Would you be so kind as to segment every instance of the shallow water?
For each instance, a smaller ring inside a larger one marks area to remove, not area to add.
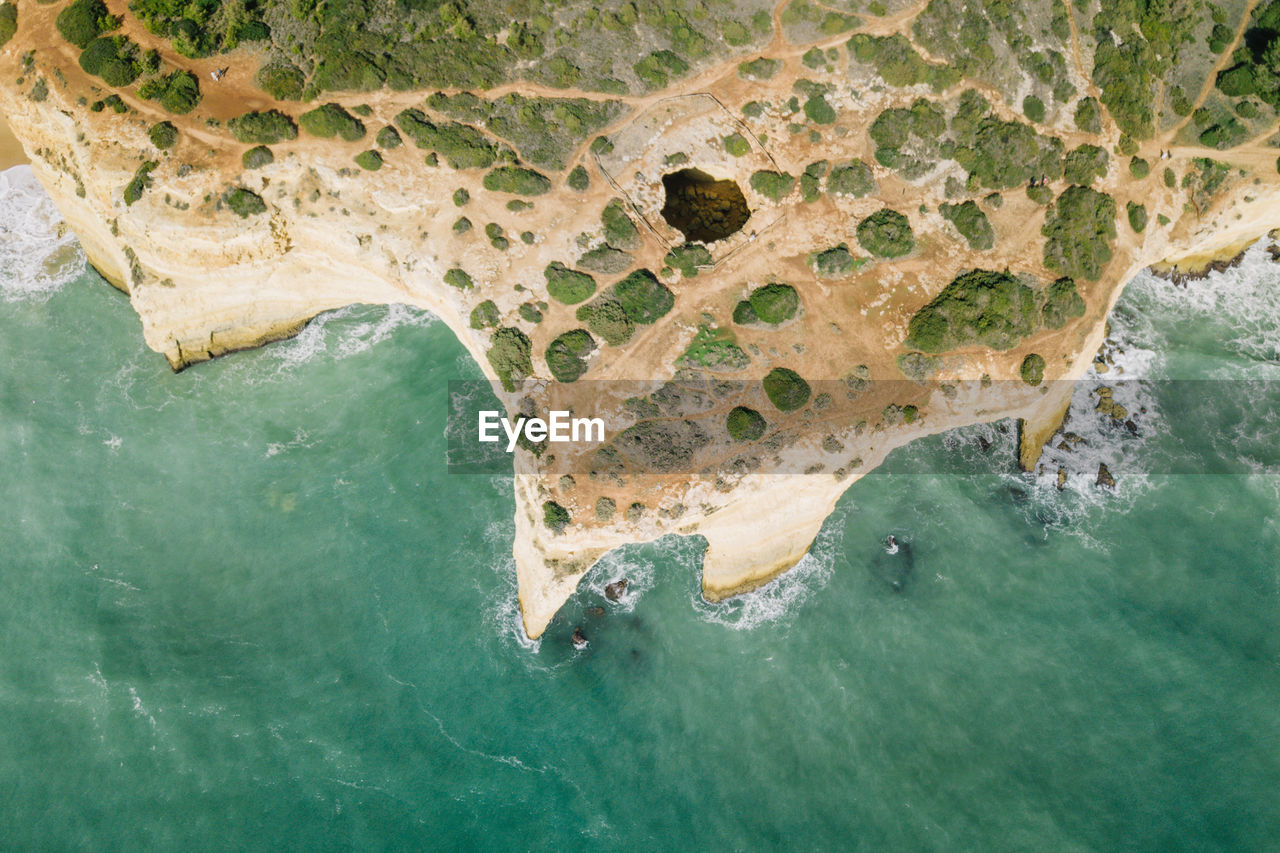
[[[848,492],[800,569],[754,595],[712,606],[698,596],[698,541],[672,537],[606,557],[538,644],[519,631],[510,548],[513,506],[509,479],[445,473],[446,382],[479,375],[445,327],[409,309],[351,308],[320,319],[299,338],[173,374],[144,344],[128,302],[98,278],[9,171],[0,192],[0,610],[0,823],[6,848],[566,849],[1223,850],[1280,848],[1280,549],[1276,395],[1265,386],[1226,381],[1191,436],[1182,430],[1181,383],[1133,387],[1149,414],[1138,437],[1094,425],[1086,381],[1068,426],[1086,438],[1064,493],[1054,489],[1056,467],[1033,479],[1014,474],[1014,430],[977,426],[911,445]],[[1241,267],[1184,290],[1145,276],[1128,289],[1113,325],[1130,376],[1274,379],[1280,328],[1280,272],[1258,248]],[[1248,461],[1248,475],[1168,475],[1175,461],[1210,454]],[[624,575],[633,582],[620,604],[605,601],[603,584]],[[1115,495],[1092,486],[1101,458],[1119,481]],[[883,553],[889,531],[910,546],[910,562]],[[576,624],[592,639],[583,653],[567,642]]]

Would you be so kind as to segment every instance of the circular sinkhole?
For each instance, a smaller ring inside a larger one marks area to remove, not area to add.
[[[727,238],[742,229],[752,213],[738,184],[731,180],[718,180],[701,170],[690,168],[664,175],[662,179],[666,199],[661,215],[668,224],[682,233],[687,241],[709,243]]]

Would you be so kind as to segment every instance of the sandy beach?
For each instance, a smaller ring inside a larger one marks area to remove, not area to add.
[[[28,159],[20,144],[13,135],[10,130],[4,115],[0,113],[0,171],[10,168],[14,166],[27,163]]]

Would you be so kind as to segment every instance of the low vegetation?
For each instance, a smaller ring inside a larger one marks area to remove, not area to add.
[[[750,186],[762,195],[775,201],[779,201],[789,193],[795,185],[795,178],[789,174],[766,170],[754,172],[749,180]]]
[[[1112,257],[1111,241],[1116,237],[1115,221],[1117,213],[1114,200],[1109,196],[1086,187],[1074,186],[1065,189],[1048,211],[1041,233],[1045,236],[1044,261],[1046,266],[1070,277],[1097,280]]]
[[[228,121],[227,126],[234,137],[241,143],[269,145],[297,138],[297,126],[289,116],[274,110],[263,112],[251,112]]]
[[[1020,366],[1020,376],[1023,382],[1031,386],[1039,386],[1043,381],[1046,364],[1044,359],[1040,354],[1032,353],[1026,356]]]
[[[301,114],[298,118],[299,125],[310,135],[327,139],[338,137],[350,142],[357,141],[365,136],[366,129],[363,123],[337,103],[327,103]]]
[[[738,406],[731,410],[726,419],[726,428],[730,436],[734,441],[743,442],[752,442],[762,438],[767,428],[767,423],[764,417],[755,410],[742,406]]]
[[[574,382],[586,372],[588,367],[585,359],[597,348],[594,340],[585,329],[575,329],[557,336],[548,346],[545,355],[549,369],[556,380],[565,383]]]
[[[797,410],[808,403],[811,396],[810,386],[798,373],[786,368],[774,368],[763,378],[763,387],[766,395],[772,404],[781,411],[786,412]]]
[[[487,359],[505,390],[514,391],[517,383],[532,375],[531,346],[529,338],[519,329],[512,327],[503,327],[494,332],[490,339],[490,347],[486,354]]]
[[[452,169],[488,168],[497,160],[498,148],[493,141],[475,128],[454,122],[435,123],[429,120],[421,111],[410,108],[396,115],[395,122],[399,128],[419,149],[438,153]]]
[[[904,215],[889,208],[884,208],[868,216],[859,223],[856,231],[859,242],[863,248],[874,255],[885,258],[897,258],[909,254],[915,247],[914,235],[909,222]]]
[[[966,201],[959,205],[944,203],[939,208],[939,212],[945,219],[953,224],[973,250],[989,250],[994,246],[995,238],[994,231],[986,215],[974,201]]]
[[[179,136],[177,128],[170,122],[166,121],[157,123],[151,127],[148,134],[152,143],[157,149],[166,150],[173,148],[177,143]]]
[[[515,166],[499,166],[486,174],[483,180],[483,186],[490,191],[529,196],[543,195],[551,190],[551,181],[544,175],[531,169]]]
[[[545,268],[544,273],[549,295],[557,301],[567,305],[574,305],[582,302],[591,297],[596,291],[596,280],[589,274],[569,268],[559,262],[553,262]]]
[[[244,188],[238,187],[229,191],[225,197],[225,202],[230,209],[243,219],[263,213],[267,210],[267,206],[261,197],[255,193]]]

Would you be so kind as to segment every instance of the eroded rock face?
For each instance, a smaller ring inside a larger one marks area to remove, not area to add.
[[[683,169],[664,176],[662,180],[666,194],[666,202],[661,213],[666,222],[681,232],[687,240],[709,243],[724,239],[739,231],[750,217],[751,213],[743,193],[736,182],[729,180],[718,180],[699,169]]]

